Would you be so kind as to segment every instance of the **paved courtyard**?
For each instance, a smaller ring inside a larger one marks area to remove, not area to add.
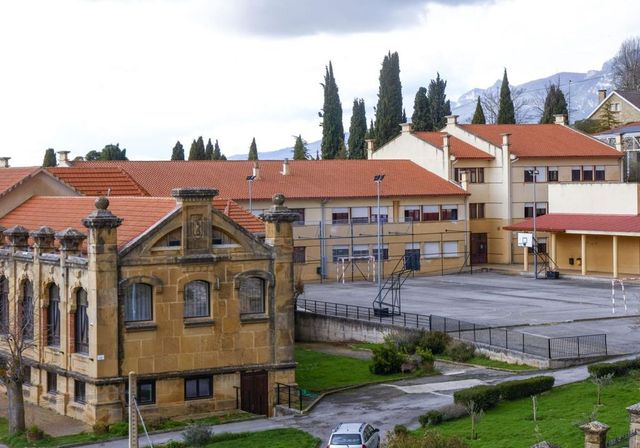
[[[408,278],[402,289],[402,311],[450,317],[475,323],[496,326],[509,326],[527,333],[552,336],[572,336],[606,332],[610,351],[614,353],[634,353],[640,351],[640,283],[625,284],[627,299],[627,310],[625,311],[620,288],[616,289],[615,314],[612,306],[610,281],[603,280],[576,279],[540,280],[518,275],[485,272],[481,273]],[[370,306],[377,291],[375,284],[367,282],[342,283],[326,282],[322,284],[306,284],[303,298],[365,306]]]

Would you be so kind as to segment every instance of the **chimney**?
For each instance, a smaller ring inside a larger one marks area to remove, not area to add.
[[[288,158],[285,158],[283,162],[282,170],[281,174],[285,176],[289,175],[290,173],[290,169],[289,162]]]
[[[455,125],[454,126],[458,124],[457,119],[458,119],[458,115],[449,115],[447,116],[446,117],[446,124],[447,126],[451,125]]]
[[[181,207],[181,217],[182,225],[181,246],[182,256],[209,254],[211,249],[211,243],[212,227],[211,218],[212,202],[214,197],[218,195],[218,190],[210,188],[174,188],[171,193],[174,198],[176,198],[177,205]]]
[[[450,135],[447,133],[442,133],[443,139],[443,150],[447,152],[448,152],[450,147]]]
[[[255,161],[253,165],[253,169],[252,173],[254,177],[255,175],[255,179],[260,179],[260,169],[258,161]]]
[[[375,146],[374,147],[375,141],[374,139],[365,139],[365,140],[367,147],[367,157],[368,159],[372,159],[374,157],[372,157],[374,152]]]
[[[566,126],[567,124],[567,116],[563,114],[556,114],[555,116],[554,114],[555,120],[555,124],[560,125],[562,125]]]
[[[401,128],[401,132],[404,133],[410,133],[412,130],[412,123],[402,123],[400,124]]]
[[[0,157],[0,168],[8,168],[9,166],[9,161],[11,157]]]
[[[69,160],[69,155],[70,151],[57,151],[58,157],[58,165],[61,166],[66,167],[70,167],[71,165],[70,161]]]
[[[599,89],[598,92],[598,103],[601,103],[606,98],[607,94],[607,90],[605,89]]]
[[[502,137],[502,148],[504,149],[509,147],[510,145],[510,133],[504,133],[500,134]]]

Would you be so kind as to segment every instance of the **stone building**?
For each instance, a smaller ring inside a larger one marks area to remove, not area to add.
[[[585,118],[588,120],[596,120],[600,121],[608,128],[626,124],[631,122],[640,121],[640,92],[615,90],[608,92],[605,90],[598,90],[598,103],[594,110]]]
[[[229,410],[239,408],[259,414],[271,415],[276,383],[295,382],[291,221],[297,216],[283,205],[284,196],[275,196],[273,205],[265,213],[264,224],[250,215],[241,217],[244,227],[224,213],[226,201],[215,201],[216,189],[175,189],[172,198],[90,197],[33,197],[0,219],[5,243],[0,245],[0,319],[12,327],[27,322],[25,338],[32,341],[24,356],[29,370],[24,392],[27,401],[89,423],[121,421],[126,412],[125,394],[127,374],[131,371],[138,373],[137,400],[144,417],[155,418]],[[0,356],[7,356],[6,338],[0,335]],[[249,232],[250,228],[264,228],[265,237]]]

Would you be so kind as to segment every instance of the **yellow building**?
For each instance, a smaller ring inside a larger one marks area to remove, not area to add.
[[[594,110],[585,119],[601,122],[605,129],[607,129],[633,122],[640,121],[640,93],[635,91],[627,91],[613,90],[607,94],[607,90],[598,90],[598,103]]]

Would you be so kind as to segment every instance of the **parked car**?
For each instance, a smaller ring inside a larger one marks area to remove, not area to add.
[[[341,423],[333,430],[327,448],[379,448],[380,442],[380,434],[378,429],[367,423]]]

